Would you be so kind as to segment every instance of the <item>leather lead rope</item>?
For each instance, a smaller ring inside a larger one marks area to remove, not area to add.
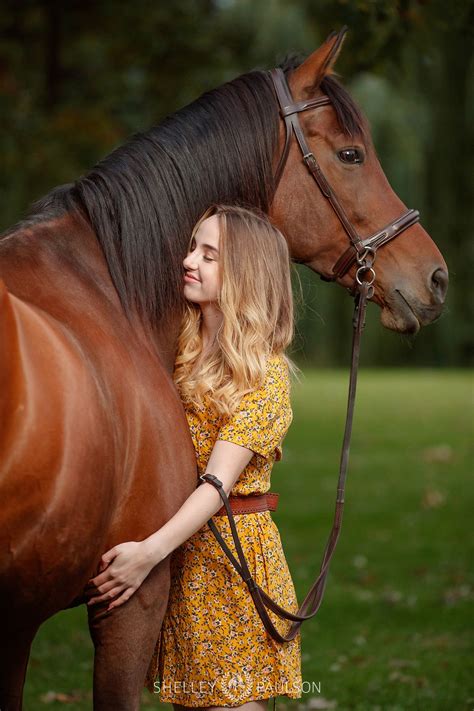
[[[322,601],[330,561],[336,546],[341,527],[344,501],[344,493],[347,470],[355,400],[361,336],[365,323],[365,312],[368,295],[373,291],[373,286],[364,280],[358,287],[353,318],[353,335],[348,404],[337,491],[334,521],[324,553],[319,575],[308,592],[296,614],[286,610],[272,600],[269,596],[255,581],[251,575],[240,541],[231,509],[221,481],[214,475],[207,473],[200,476],[201,481],[211,483],[217,489],[224,504],[229,521],[233,540],[239,561],[235,558],[212,519],[208,520],[208,525],[228,558],[247,585],[259,615],[268,633],[276,640],[281,643],[290,641],[296,636],[303,621],[312,618],[318,611]],[[266,608],[272,610],[278,617],[294,621],[287,634],[283,635],[278,631],[270,618]]]
[[[248,587],[258,613],[268,633],[279,642],[288,642],[296,636],[303,621],[312,618],[317,612],[322,602],[330,562],[336,546],[341,528],[346,480],[355,400],[361,336],[364,327],[367,301],[372,298],[374,291],[375,272],[373,266],[377,249],[400,234],[419,220],[419,212],[411,209],[368,238],[363,239],[359,236],[334,192],[323,174],[317,161],[306,141],[297,116],[299,112],[320,107],[331,103],[329,98],[324,95],[307,101],[293,102],[284,72],[278,68],[269,72],[275,91],[286,130],[285,143],[275,175],[275,187],[279,183],[289,152],[291,137],[294,132],[302,154],[303,160],[323,195],[328,201],[349,238],[350,245],[333,267],[332,274],[321,278],[331,282],[341,277],[356,263],[355,283],[351,293],[355,297],[351,362],[346,420],[341,454],[334,520],[324,553],[318,576],[295,614],[279,606],[252,578],[238,535],[233,515],[221,481],[215,476],[208,473],[200,476],[201,482],[208,482],[217,488],[226,510],[238,559],[232,553],[213,521],[209,518],[208,525],[228,558]],[[287,634],[283,635],[277,630],[266,609],[272,610],[278,617],[293,621]]]

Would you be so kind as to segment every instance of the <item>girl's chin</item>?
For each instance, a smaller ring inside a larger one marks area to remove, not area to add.
[[[191,294],[188,293],[187,294],[185,290],[184,295],[185,299],[190,302],[197,304],[200,304],[203,300],[204,299],[197,298]]]
[[[184,294],[186,301],[194,304],[202,309],[203,308],[207,309],[213,305],[214,305],[215,309],[220,312],[220,310],[217,304],[217,299],[213,300],[202,298],[197,298],[192,296],[188,294]]]

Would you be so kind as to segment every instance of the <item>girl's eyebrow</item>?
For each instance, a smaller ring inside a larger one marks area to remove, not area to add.
[[[202,246],[211,250],[217,253],[219,253],[219,250],[215,247],[211,245],[207,244],[203,244]]]
[[[203,249],[209,249],[217,254],[219,254],[219,249],[218,251],[217,247],[213,247],[212,244],[208,244],[204,243],[198,246],[205,248]],[[196,237],[192,237],[191,244],[195,244],[197,248],[198,244],[196,240]]]

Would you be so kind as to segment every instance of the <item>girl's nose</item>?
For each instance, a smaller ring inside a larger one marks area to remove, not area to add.
[[[189,253],[183,261],[183,265],[185,269],[192,269],[194,268],[193,261],[190,254]]]

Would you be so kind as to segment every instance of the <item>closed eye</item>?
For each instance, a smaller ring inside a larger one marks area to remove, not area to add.
[[[364,159],[364,155],[362,151],[354,147],[346,148],[338,151],[337,155],[340,161],[346,164],[352,165],[357,164],[363,163]]]

